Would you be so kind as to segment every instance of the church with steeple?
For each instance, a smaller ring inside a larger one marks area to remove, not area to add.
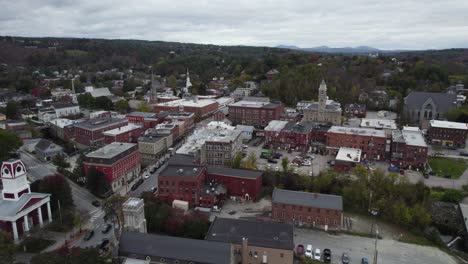
[[[318,102],[314,102],[304,109],[304,116],[303,120],[308,121],[322,123],[327,123],[335,125],[341,125],[341,119],[342,111],[340,103],[332,100],[328,99],[327,92],[327,86],[324,80],[321,81],[318,92]]]

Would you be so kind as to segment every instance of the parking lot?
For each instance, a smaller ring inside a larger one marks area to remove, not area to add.
[[[269,163],[267,159],[260,158],[263,147],[263,143],[258,146],[253,146],[252,144],[248,144],[248,148],[246,150],[247,157],[251,152],[255,153],[257,160],[257,168],[260,170],[264,170],[268,169],[275,170],[282,170],[281,161],[283,157],[287,157],[290,163],[288,164],[298,171],[295,171],[302,175],[316,176],[323,170],[329,168],[327,161],[335,159],[332,156],[313,154],[314,158],[311,162],[311,166],[306,166],[302,165],[298,166],[293,165],[292,162],[296,157],[301,155],[303,153],[296,151],[291,152],[293,153],[289,153],[285,150],[279,150],[275,152],[281,153],[282,157],[274,160],[278,163]]]
[[[338,235],[333,235],[323,231],[307,229],[295,228],[294,233],[294,239],[295,245],[302,244],[305,248],[308,244],[312,245],[313,249],[318,248],[321,250],[328,248],[332,250],[332,263],[341,263],[341,255],[345,252],[350,256],[350,263],[360,263],[362,257],[366,257],[371,264],[373,261],[375,240],[370,238],[340,234]],[[378,263],[393,264],[421,264],[432,263],[454,264],[458,262],[451,256],[437,248],[404,243],[389,239],[382,239],[377,241],[378,257]]]

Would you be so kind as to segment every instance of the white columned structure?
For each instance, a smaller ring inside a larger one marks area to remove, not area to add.
[[[28,216],[27,213],[24,217],[24,224],[25,230],[23,231],[27,232],[29,231],[29,227]]]
[[[16,221],[11,222],[12,224],[13,236],[15,241],[19,240],[18,239],[18,232],[17,228]]]
[[[51,209],[50,202],[47,202],[47,206],[48,218],[49,223],[52,222],[52,218]]]
[[[43,227],[43,218],[42,214],[41,207],[38,207],[37,209],[38,213],[39,223],[40,227]]]

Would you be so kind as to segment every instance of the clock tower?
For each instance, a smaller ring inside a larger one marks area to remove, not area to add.
[[[324,80],[323,79],[319,87],[319,97],[318,95],[319,103],[318,108],[319,112],[324,112],[326,108],[327,99],[327,86]]]
[[[30,187],[26,175],[26,170],[24,165],[21,160],[9,160],[3,162],[1,169],[1,178],[3,186],[2,194],[3,200],[18,201],[22,195],[30,193]]]

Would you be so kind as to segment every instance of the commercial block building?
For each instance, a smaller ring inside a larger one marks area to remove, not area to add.
[[[143,131],[141,126],[130,123],[130,124],[103,132],[105,144],[109,144],[113,142],[119,142],[136,143],[140,135]]]
[[[140,151],[141,155],[142,165],[147,166],[155,162],[172,146],[173,142],[172,138],[172,134],[165,134],[165,135],[154,133],[143,135],[138,138],[138,147]]]
[[[127,116],[128,122],[139,126],[143,127],[144,130],[151,128],[162,122],[161,118],[158,117],[158,114],[154,113],[140,112],[134,112],[127,114]]]
[[[123,118],[101,117],[91,119],[81,122],[75,124],[75,141],[80,144],[84,147],[93,146],[100,146],[104,144],[104,136],[103,132],[117,128],[122,127],[127,125],[128,123],[127,119]]]
[[[54,119],[50,121],[50,126],[49,126],[51,134],[54,136],[63,140],[70,140],[70,139],[75,137],[75,130],[74,125],[77,121],[68,119],[61,118],[57,118],[59,119]]]
[[[260,128],[267,126],[270,121],[275,120],[279,120],[284,111],[284,106],[279,102],[271,102],[268,100],[259,100],[250,99],[248,100],[244,100],[228,105],[228,110],[229,114],[228,118],[233,124],[250,125]]]
[[[434,120],[430,120],[429,125],[427,132],[427,138],[432,144],[436,144],[446,146],[464,147],[466,143],[466,139],[468,134],[468,124],[464,123]]]
[[[360,128],[355,128],[336,126],[332,126],[327,133],[327,150],[332,154],[336,154],[340,147],[354,148],[362,150],[361,159],[364,160],[385,160],[386,156],[387,137],[385,132],[381,130],[377,130]]]
[[[226,188],[228,197],[238,197],[242,198],[246,200],[252,200],[257,201],[260,197],[262,185],[262,177],[263,173],[259,171],[256,171],[218,167],[209,166],[207,173],[207,179],[221,184]]]
[[[341,229],[343,218],[343,202],[341,196],[316,193],[312,193],[279,189],[275,189],[272,196],[272,219],[280,221],[290,223],[301,226],[303,225],[336,229]]]
[[[127,193],[130,188],[129,184],[136,178],[140,177],[140,171],[141,157],[138,149],[138,145],[133,143],[122,143],[114,142],[87,154],[86,155],[83,163],[86,174],[91,167],[96,169],[105,175],[107,180],[111,186],[113,192],[119,192],[123,194]]]
[[[292,149],[305,152],[311,150],[312,144],[315,148],[319,145],[326,143],[326,132],[330,126],[320,124],[306,121],[301,122],[297,122],[273,120],[269,124],[265,129],[265,143],[268,148],[270,146],[276,149]]]
[[[342,172],[346,172],[350,170],[360,163],[361,159],[361,150],[359,149],[347,148],[341,147],[343,148],[340,148],[336,156],[335,161],[333,168],[337,171]]]
[[[416,169],[420,169],[424,168],[427,162],[428,148],[423,135],[419,128],[415,127],[405,127],[401,130],[394,130],[392,134],[391,162],[395,166],[402,168]]]
[[[206,235],[205,240],[229,243],[233,244],[234,254],[234,263],[247,263],[258,264],[262,263],[275,264],[288,264],[293,263],[294,247],[294,237],[292,225],[283,223],[247,220],[220,218],[216,218],[212,223]]]
[[[157,114],[162,111],[176,112],[176,111],[193,113],[199,118],[203,118],[213,113],[218,109],[219,104],[216,100],[208,99],[199,100],[195,97],[191,99],[181,99],[168,102],[160,103],[156,104],[154,110]]]

